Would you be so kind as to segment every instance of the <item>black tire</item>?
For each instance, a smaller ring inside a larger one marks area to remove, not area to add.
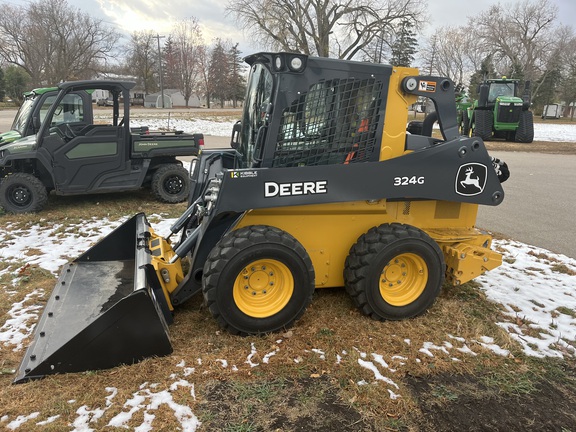
[[[169,165],[164,165],[156,170],[152,177],[151,188],[154,195],[160,201],[168,203],[177,203],[182,202],[188,199],[190,184],[189,174],[187,170],[181,166],[176,164]]]
[[[474,131],[473,135],[480,138],[484,141],[488,141],[492,139],[493,121],[493,114],[491,110],[475,110],[474,115]]]
[[[515,135],[515,141],[521,143],[532,143],[534,138],[533,112],[529,111],[522,111],[519,122],[518,128]]]
[[[462,113],[461,119],[460,130],[461,135],[465,136],[469,136],[470,132],[470,124],[469,120],[468,111],[464,110]]]
[[[365,314],[377,320],[397,320],[415,317],[425,312],[434,302],[439,293],[445,278],[445,266],[444,257],[437,243],[424,232],[414,227],[395,223],[372,228],[358,239],[351,249],[345,263],[344,276],[346,290],[351,296],[357,307]]]
[[[248,335],[273,332],[289,328],[300,318],[311,301],[315,286],[314,269],[310,258],[302,245],[291,235],[275,227],[258,225],[241,228],[226,234],[211,251],[204,266],[203,277],[203,293],[208,308],[221,327],[233,334]]]
[[[43,209],[47,201],[48,197],[47,189],[44,185],[38,178],[31,174],[25,173],[15,173],[9,175],[2,180],[0,184],[0,204],[8,213],[18,213],[37,212]]]

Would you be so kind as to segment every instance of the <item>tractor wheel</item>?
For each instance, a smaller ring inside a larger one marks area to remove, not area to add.
[[[470,132],[470,124],[469,119],[468,112],[469,111],[465,110],[462,113],[462,115],[460,127],[460,131],[461,135],[465,136],[469,136]]]
[[[170,203],[177,203],[182,202],[188,199],[190,185],[189,174],[187,170],[181,166],[176,164],[162,166],[156,170],[152,177],[151,187],[152,191],[157,199],[163,202]]]
[[[273,332],[288,328],[302,315],[310,302],[315,288],[315,278],[312,262],[303,246],[291,235],[274,227],[258,225],[241,228],[226,234],[211,251],[204,266],[203,285],[203,293],[207,306],[220,325],[232,334],[247,335]]]
[[[15,213],[38,212],[45,206],[48,196],[47,190],[43,183],[38,178],[31,174],[27,173],[15,173],[9,175],[2,180],[0,184],[0,204],[8,213]]]
[[[532,143],[534,138],[533,112],[529,111],[522,111],[518,127],[516,131],[515,137],[515,141],[521,143]]]
[[[440,291],[445,278],[445,266],[444,257],[437,243],[424,232],[412,226],[394,223],[372,228],[366,234],[362,235],[351,249],[345,263],[344,276],[345,286],[357,307],[366,315],[378,320],[396,320],[414,317],[423,313],[432,305]]]
[[[475,110],[474,115],[474,131],[473,135],[480,138],[484,141],[488,141],[492,138],[493,120],[493,116],[492,111],[488,110]]]

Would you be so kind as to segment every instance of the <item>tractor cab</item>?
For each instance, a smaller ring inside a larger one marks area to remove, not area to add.
[[[489,87],[487,103],[492,104],[496,103],[497,99],[501,100],[506,98],[515,97],[516,93],[516,89],[518,85],[518,80],[489,80],[488,83]]]

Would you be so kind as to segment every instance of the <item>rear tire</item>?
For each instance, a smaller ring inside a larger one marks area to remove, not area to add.
[[[533,113],[530,111],[522,111],[519,122],[518,128],[515,135],[515,141],[521,143],[532,143],[534,136]]]
[[[474,131],[473,135],[480,138],[484,141],[488,141],[492,139],[493,119],[493,115],[492,111],[488,110],[475,110],[474,115]]]
[[[174,164],[162,166],[156,170],[152,177],[151,188],[154,195],[160,201],[168,203],[177,203],[182,202],[188,199],[190,187],[190,183],[188,171],[180,165]]]
[[[37,212],[43,209],[47,201],[48,197],[47,189],[41,181],[33,175],[28,173],[16,173],[6,176],[0,183],[0,204],[7,212],[16,214],[20,213]]]
[[[344,278],[346,289],[359,309],[366,315],[378,320],[398,320],[414,317],[423,313],[433,304],[441,289],[445,275],[445,266],[444,257],[437,243],[424,232],[412,226],[393,223],[373,228],[359,238],[357,242],[351,249],[345,263]]]
[[[315,278],[312,262],[303,246],[291,234],[274,227],[258,225],[241,228],[226,234],[211,251],[204,266],[203,287],[204,298],[211,313],[222,327],[233,334],[246,335],[274,332],[291,327],[301,316],[311,301],[315,286]]]

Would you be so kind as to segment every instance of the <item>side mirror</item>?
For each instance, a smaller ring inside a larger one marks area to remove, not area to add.
[[[41,124],[40,120],[38,116],[33,116],[32,119],[33,132],[36,133],[39,131]]]
[[[529,109],[531,102],[531,84],[530,80],[525,82],[524,91],[522,96],[523,104],[523,109],[525,110]]]
[[[230,144],[232,149],[238,149],[240,145],[239,139],[239,135],[241,130],[242,124],[240,120],[234,124],[232,134],[231,140]]]
[[[478,106],[483,107],[487,106],[488,100],[489,86],[486,84],[481,84],[479,88],[479,97]]]

